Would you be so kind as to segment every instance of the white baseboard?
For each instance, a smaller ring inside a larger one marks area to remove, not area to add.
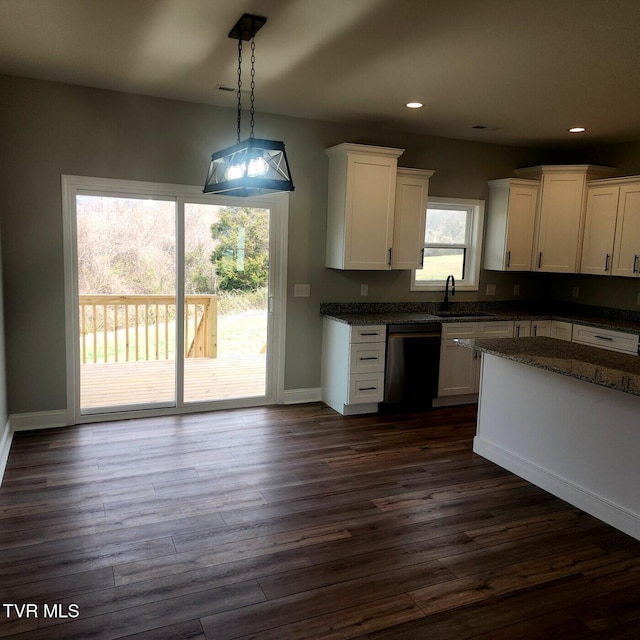
[[[6,467],[12,442],[13,432],[9,421],[7,421],[0,437],[0,485],[1,485]]]
[[[640,540],[640,515],[632,512],[612,502],[513,453],[505,450],[493,443],[482,439],[476,436],[473,442],[473,451],[479,455],[489,460],[576,507],[635,538]]]
[[[305,388],[301,389],[284,390],[283,404],[295,404],[317,402],[321,401],[321,388]]]
[[[12,414],[9,418],[10,426],[12,431],[24,431],[40,429],[63,427],[67,425],[67,414],[66,410],[58,410],[56,411],[37,412],[18,414]]]

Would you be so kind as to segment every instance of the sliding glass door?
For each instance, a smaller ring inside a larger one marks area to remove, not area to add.
[[[186,344],[184,370],[184,403],[261,396],[266,395],[266,384],[268,341],[269,255],[270,209],[186,202],[184,207],[185,251],[184,285],[186,305],[185,326]]]
[[[68,378],[75,422],[86,417],[128,412],[190,410],[216,405],[253,404],[276,400],[278,389],[273,385],[282,379],[283,293],[283,255],[276,256],[276,273],[272,269],[274,253],[273,228],[278,228],[279,253],[286,245],[285,208],[272,205],[275,200],[215,199],[189,194],[193,189],[73,177],[62,180],[65,197],[65,242],[69,249],[67,265],[68,298],[75,308],[75,317],[70,316],[67,329],[72,354],[68,358],[74,374]]]

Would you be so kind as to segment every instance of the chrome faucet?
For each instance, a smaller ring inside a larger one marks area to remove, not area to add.
[[[449,283],[451,280],[451,295],[454,296],[455,294],[455,279],[453,275],[448,275],[445,286],[444,305],[448,305],[449,301]]]

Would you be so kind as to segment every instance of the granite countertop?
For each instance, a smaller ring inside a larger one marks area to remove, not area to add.
[[[363,310],[362,305],[345,303],[331,304],[321,304],[321,315],[351,325],[361,325],[417,324],[431,322],[443,323],[462,322],[537,320],[556,320],[591,326],[603,329],[615,330],[640,335],[640,323],[637,312],[619,312],[617,317],[604,314],[610,310],[604,309],[568,310],[540,311],[511,308],[507,305],[496,307],[475,303],[452,303],[446,316],[439,315],[439,303],[428,303],[424,305],[408,303],[385,303],[371,305],[371,309]]]
[[[596,384],[634,395],[640,396],[640,357],[546,337],[525,337],[521,338],[461,339],[455,340],[461,345],[504,358]]]

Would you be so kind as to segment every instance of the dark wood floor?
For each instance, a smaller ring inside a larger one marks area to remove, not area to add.
[[[130,638],[135,640],[252,638],[261,640],[336,639],[400,640],[640,638],[640,543],[471,453],[476,407],[441,409],[420,413],[344,418],[319,403],[120,422],[16,435],[0,497],[0,636],[33,640]],[[33,604],[38,616],[19,617],[9,604]]]

